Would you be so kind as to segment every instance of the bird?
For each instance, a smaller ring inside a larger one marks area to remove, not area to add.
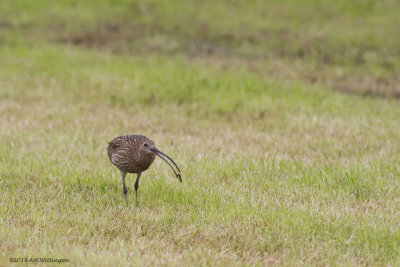
[[[137,193],[139,186],[139,180],[141,176],[141,173],[148,169],[153,162],[156,156],[157,156],[164,160],[171,168],[176,176],[182,184],[181,172],[176,163],[166,154],[157,149],[153,141],[145,136],[138,134],[133,135],[125,135],[116,137],[109,142],[107,150],[109,159],[112,164],[117,167],[121,175],[123,187],[123,193],[126,204],[128,205],[127,194],[128,191],[125,184],[125,178],[127,173],[133,173],[137,175],[134,186],[135,190],[135,199],[136,207],[138,207],[137,197]],[[168,161],[164,157],[170,160],[177,169],[177,172]]]

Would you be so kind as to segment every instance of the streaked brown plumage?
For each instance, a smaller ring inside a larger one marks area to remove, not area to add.
[[[114,165],[120,170],[123,184],[123,191],[125,200],[127,204],[126,194],[128,193],[125,184],[125,177],[127,173],[136,173],[137,175],[135,186],[135,194],[136,206],[137,204],[137,193],[140,177],[142,172],[148,169],[153,162],[156,155],[163,159],[173,170],[178,179],[182,182],[179,168],[173,160],[167,155],[160,151],[154,146],[154,142],[148,138],[142,135],[127,135],[114,138],[109,144],[108,149],[108,155],[111,162]],[[177,173],[172,166],[163,156],[168,158],[178,170]]]

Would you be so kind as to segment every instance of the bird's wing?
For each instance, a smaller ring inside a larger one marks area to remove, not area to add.
[[[108,151],[108,155],[110,160],[113,164],[119,168],[125,168],[129,167],[130,161],[132,157],[131,152],[131,147],[129,142],[127,142],[126,137],[121,136],[123,137],[117,138],[116,138],[109,143]]]
[[[114,163],[113,158],[115,153],[117,153],[117,152],[122,145],[122,141],[120,138],[116,138],[109,142],[108,149],[108,155],[111,162]]]

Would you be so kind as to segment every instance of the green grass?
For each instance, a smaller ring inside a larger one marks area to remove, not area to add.
[[[0,2],[0,265],[7,266],[9,257],[49,257],[70,259],[70,265],[114,266],[139,265],[348,265],[398,265],[400,261],[400,201],[399,182],[400,172],[399,37],[398,32],[400,7],[396,1],[296,1],[217,1],[192,2],[188,1],[146,1],[139,3],[128,1],[19,1]],[[172,156],[182,169],[184,183],[179,182],[165,163],[158,159],[142,176],[139,192],[140,210],[134,207],[133,175],[128,176],[129,206],[125,206],[119,172],[108,160],[106,152],[107,142],[117,135],[140,133],[152,138],[161,150]]]

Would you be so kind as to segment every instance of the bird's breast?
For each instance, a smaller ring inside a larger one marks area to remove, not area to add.
[[[147,155],[135,159],[133,160],[132,161],[130,165],[132,168],[129,169],[128,172],[135,173],[139,173],[144,171],[148,169],[153,162],[155,158],[155,156],[153,155]]]

